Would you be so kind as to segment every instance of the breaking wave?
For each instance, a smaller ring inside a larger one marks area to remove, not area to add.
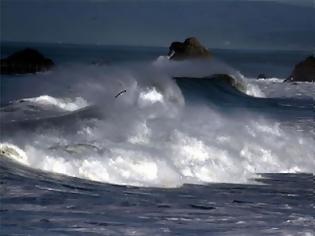
[[[82,108],[88,105],[86,101],[83,98],[79,97],[74,98],[73,100],[71,99],[54,98],[54,97],[47,95],[43,95],[38,97],[32,98],[27,98],[18,101],[19,103],[24,102],[34,103],[35,104],[45,106],[52,106],[63,110],[70,111],[74,111],[78,109]]]
[[[60,96],[47,95],[19,100],[1,108],[3,134],[0,146],[2,156],[32,168],[97,181],[115,184],[155,187],[178,187],[186,183],[203,184],[211,182],[230,182],[245,183],[256,177],[256,173],[269,172],[315,172],[315,157],[314,137],[282,124],[282,120],[266,115],[277,110],[286,118],[294,113],[310,119],[312,104],[304,101],[305,107],[301,108],[296,100],[292,100],[264,98],[257,87],[250,87],[239,73],[221,64],[210,65],[186,63],[166,63],[162,58],[152,64],[128,65],[117,67],[102,67],[92,66],[84,68],[64,68],[59,71],[40,76],[48,76],[53,86],[60,86]],[[77,79],[71,85],[71,91],[62,91],[61,82],[65,77]],[[232,78],[222,79],[222,73],[230,74]],[[282,105],[284,101],[291,104],[290,109]],[[34,116],[28,116],[32,109],[37,111]]]

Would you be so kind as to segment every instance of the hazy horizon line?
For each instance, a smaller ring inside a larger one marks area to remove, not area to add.
[[[75,46],[83,46],[104,47],[132,47],[153,48],[167,49],[169,48],[168,44],[167,46],[155,45],[145,45],[127,44],[116,44],[94,43],[86,43],[64,42],[54,42],[26,41],[4,40],[0,40],[0,45],[2,48],[2,44],[8,44],[12,43],[21,44],[39,44],[54,45]],[[249,51],[253,50],[268,51],[310,51],[310,53],[314,53],[315,49],[315,48],[307,48],[309,49],[301,48],[279,48],[273,47],[275,48],[269,47],[208,47],[207,45],[203,44],[207,49],[214,50],[245,50]],[[171,41],[169,45],[172,43]]]

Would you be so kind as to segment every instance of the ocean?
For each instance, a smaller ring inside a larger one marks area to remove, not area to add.
[[[1,128],[0,139],[0,235],[7,235],[287,235],[314,236],[315,220],[314,182],[315,162],[315,83],[283,83],[296,64],[312,53],[305,51],[212,49],[214,57],[209,61],[169,61],[167,57],[168,49],[161,47],[109,46],[91,46],[60,44],[17,43],[1,43],[1,58],[26,47],[34,47],[54,61],[56,66],[50,71],[24,75],[2,75],[0,81],[1,90],[0,113]],[[258,74],[265,74],[267,78],[257,79]],[[234,79],[228,78],[223,74],[230,74]]]

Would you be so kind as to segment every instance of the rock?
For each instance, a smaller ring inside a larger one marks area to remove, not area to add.
[[[173,42],[169,48],[169,56],[171,60],[176,60],[195,59],[206,59],[211,57],[211,55],[209,51],[203,46],[200,43],[195,37],[191,37],[186,39],[183,43],[181,42]]]
[[[309,56],[303,61],[297,64],[294,69],[290,76],[283,82],[295,82],[299,81],[310,82],[315,82],[315,57],[313,56]]]
[[[265,79],[268,77],[264,74],[262,73],[258,75],[257,77],[258,81],[260,79]]]
[[[50,68],[54,66],[54,62],[50,59],[45,57],[40,53],[37,50],[29,48],[26,48],[26,49],[16,52],[6,58],[0,60],[0,70],[1,74],[20,74],[35,73],[37,72],[49,70]]]

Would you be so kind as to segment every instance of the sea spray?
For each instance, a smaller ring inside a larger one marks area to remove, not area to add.
[[[236,79],[242,79],[231,68],[210,64],[188,62],[163,64],[137,64],[118,66],[89,66],[82,68],[67,68],[50,74],[52,94],[56,92],[55,86],[62,84],[65,78],[70,87],[62,86],[56,97],[49,95],[50,101],[59,101],[65,97],[81,97],[79,104],[96,104],[103,114],[102,118],[79,119],[75,126],[67,125],[68,130],[63,128],[61,118],[59,123],[46,124],[30,131],[24,131],[22,126],[1,137],[3,155],[32,168],[106,183],[152,187],[177,187],[187,183],[203,184],[213,182],[247,183],[256,173],[267,172],[315,172],[313,138],[299,133],[289,127],[282,127],[279,121],[266,117],[261,113],[251,110],[245,106],[238,109],[229,109],[241,105],[237,102],[240,98],[229,85],[219,84],[209,81],[207,91],[216,91],[215,100],[201,96],[201,91],[194,91],[200,98],[197,102],[193,102],[176,82],[172,76],[191,76],[191,80],[217,73],[229,73]],[[40,102],[36,106],[50,106],[51,104]],[[123,89],[127,91],[120,96],[114,96]],[[219,103],[229,96],[232,98],[226,103]],[[41,101],[42,96],[29,101]],[[7,153],[8,147],[14,152]],[[23,161],[18,157],[23,153]],[[251,99],[244,95],[242,99]]]

